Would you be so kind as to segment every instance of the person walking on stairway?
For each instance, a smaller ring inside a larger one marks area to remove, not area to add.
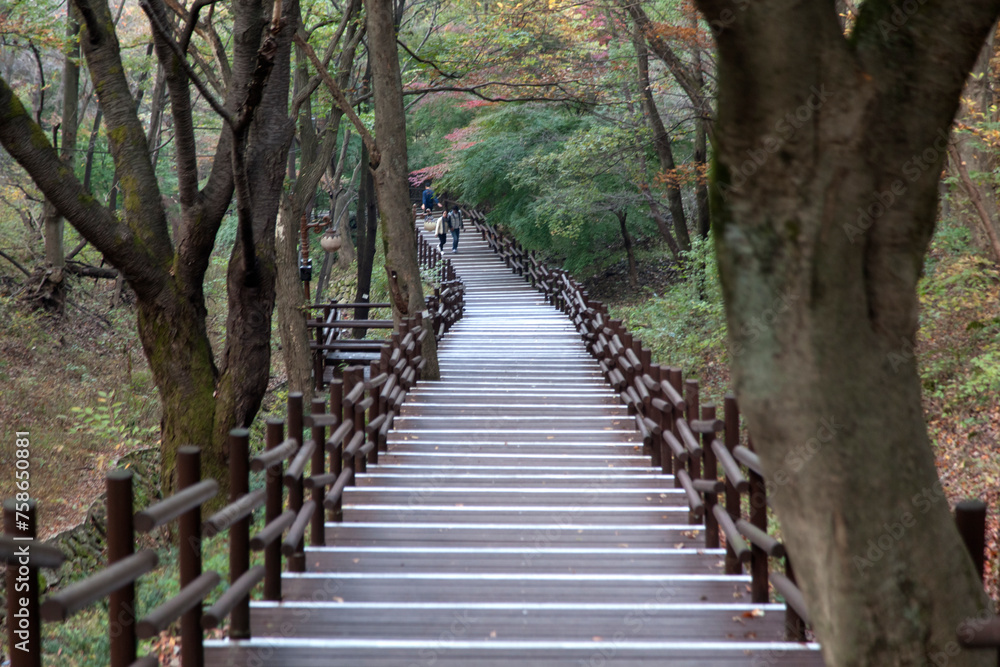
[[[448,225],[453,239],[452,252],[454,255],[457,251],[459,240],[459,234],[460,230],[464,229],[464,224],[461,213],[457,205],[452,207],[452,209],[448,214]]]
[[[422,194],[422,209],[428,217],[433,212],[433,208],[439,205],[438,201],[431,186],[430,182],[426,182],[424,190]]]
[[[434,232],[437,236],[439,241],[439,252],[443,253],[445,245],[447,241],[447,235],[449,224],[449,215],[447,211],[438,218],[435,227]]]

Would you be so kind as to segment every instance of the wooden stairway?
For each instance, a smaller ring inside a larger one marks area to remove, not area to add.
[[[512,274],[474,234],[466,233],[452,262],[466,286],[466,314],[440,344],[441,382],[422,382],[409,394],[389,439],[389,451],[344,494],[343,523],[327,525],[327,547],[307,548],[308,573],[283,575],[284,602],[252,605],[252,640],[206,642],[206,665],[307,667],[358,666],[670,665],[674,666],[771,665],[823,665],[817,646],[783,642],[784,605],[749,603],[749,577],[723,574],[723,550],[706,550],[698,526],[690,526],[684,494],[644,456],[635,427],[569,321],[520,278]]]

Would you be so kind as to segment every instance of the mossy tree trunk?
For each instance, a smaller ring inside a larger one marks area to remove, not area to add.
[[[989,602],[956,530],[938,476],[923,417],[920,379],[913,351],[918,319],[917,283],[935,222],[938,181],[963,83],[1000,9],[998,0],[909,3],[866,2],[851,37],[844,37],[832,2],[696,0],[713,29],[720,58],[712,211],[738,398],[771,485],[773,503],[828,666],[879,667],[894,665],[996,665],[996,651],[960,651],[956,636],[964,620],[986,608]]]
[[[375,107],[375,133],[378,151],[372,155],[375,185],[394,319],[419,315],[426,309],[420,272],[417,260],[415,222],[409,196],[406,132],[401,80],[396,42],[395,17],[392,0],[365,0]],[[439,372],[435,336],[432,330],[424,339],[422,354],[427,365],[422,374],[423,379],[439,379]]]
[[[216,235],[234,192],[234,135],[227,123],[221,132],[211,167],[201,188],[188,74],[161,29],[171,24],[161,3],[147,5],[156,47],[171,102],[181,222],[173,235],[165,213],[149,147],[121,61],[119,44],[106,0],[73,0],[82,22],[81,45],[99,99],[122,198],[122,207],[116,215],[92,197],[58,156],[4,80],[0,79],[0,143],[17,160],[62,215],[123,274],[137,295],[139,334],[163,403],[162,445],[162,487],[172,490],[176,449],[190,443],[202,447],[205,474],[215,477],[224,489],[228,483],[224,434],[233,426],[247,422],[257,410],[266,387],[269,365],[270,316],[273,305],[273,223],[281,181],[268,174],[250,171],[257,215],[240,229],[249,232],[234,249],[229,278],[230,307],[225,350],[217,368],[207,334],[203,283]],[[259,112],[249,130],[255,145],[243,156],[250,169],[265,170],[284,159],[281,133],[257,132],[270,126],[277,114],[287,118],[287,56],[298,5],[287,2],[281,28],[269,35],[266,29],[270,7],[258,0],[238,0],[233,3],[232,63],[225,63],[229,85],[222,105],[229,114]],[[275,80],[253,74],[263,62],[274,63]],[[179,51],[185,52],[190,31],[182,31]],[[248,248],[255,261],[246,262]]]

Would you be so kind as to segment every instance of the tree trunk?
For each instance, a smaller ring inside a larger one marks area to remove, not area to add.
[[[967,192],[973,211],[965,217],[973,244],[981,250],[995,253],[992,237],[997,236],[1000,229],[997,225],[1000,218],[996,190],[991,177],[984,183],[973,181],[968,174],[969,170],[979,174],[991,174],[993,170],[993,158],[990,152],[983,149],[978,139],[972,136],[960,135],[955,139],[962,164],[956,160],[955,164],[960,170],[960,185]],[[963,93],[960,117],[966,124],[975,125],[990,121],[992,100],[990,63],[994,50],[994,36],[992,33],[985,43]],[[961,171],[966,171],[963,178]]]
[[[630,286],[635,287],[638,285],[638,275],[632,240],[626,225],[627,211],[614,212],[619,222],[623,241],[627,256],[629,280]]]
[[[919,3],[902,21],[891,3],[867,3],[850,40],[843,37],[832,3],[789,3],[782,0],[696,0],[714,31],[719,54],[719,93],[712,212],[738,397],[773,492],[771,497],[828,666],[996,665],[996,651],[960,651],[956,636],[964,620],[987,608],[989,600],[955,527],[939,480],[923,417],[920,380],[913,350],[918,318],[917,281],[934,225],[938,179],[963,82],[1000,7],[998,2]]]
[[[665,173],[667,178],[665,185],[669,207],[674,229],[673,239],[682,251],[690,251],[691,245],[683,204],[681,187],[676,177],[676,166],[672,152],[671,141],[662,122],[652,94],[648,63],[648,53],[645,42],[639,33],[638,28],[634,42],[637,58],[640,98],[644,116],[652,132],[655,151],[660,163],[661,171]],[[661,234],[666,240],[671,237],[662,227]]]
[[[74,165],[79,121],[78,113],[79,99],[79,68],[77,64],[80,55],[77,37],[79,26],[73,15],[74,11],[72,6],[67,4],[67,35],[70,41],[64,58],[63,73],[63,98],[61,127],[61,157],[71,171]],[[66,286],[64,278],[65,259],[64,236],[64,221],[62,216],[51,202],[47,200],[43,208],[43,228],[45,255],[45,262],[49,272],[46,280],[51,286],[51,292],[59,313],[63,312]]]
[[[356,302],[370,302],[373,266],[377,240],[378,222],[375,205],[373,174],[368,167],[369,162],[367,149],[363,147],[362,158],[363,172],[360,183],[356,218],[359,232],[359,245]],[[358,308],[355,312],[355,319],[367,319],[369,315],[369,308]],[[363,338],[367,330],[355,330],[355,338]],[[365,241],[361,242],[362,232]]]
[[[394,320],[419,315],[426,310],[420,273],[417,261],[415,223],[409,197],[406,133],[401,81],[393,19],[392,0],[365,0],[375,106],[375,134],[377,138],[379,155],[373,155],[374,182],[381,219],[381,227]],[[428,380],[439,380],[439,372],[434,332],[429,332],[424,341],[422,355],[427,364],[421,378]]]
[[[277,34],[272,69],[263,87],[261,99],[249,131],[245,162],[250,211],[239,213],[241,229],[230,258],[227,277],[229,303],[226,341],[220,363],[215,430],[217,442],[225,442],[228,432],[234,427],[247,427],[256,415],[267,389],[270,374],[271,324],[275,300],[276,272],[275,228],[285,175],[285,161],[294,133],[295,124],[288,114],[292,37],[298,26],[298,1],[292,0],[283,6],[283,27]],[[247,212],[249,216],[251,242],[247,244]],[[234,158],[234,173],[240,178],[238,163]]]
[[[972,180],[965,164],[955,146],[950,146],[949,151],[959,177],[959,181],[966,193],[976,213],[983,231],[988,241],[988,247],[991,251],[996,262],[1000,264],[1000,234],[998,234],[998,222],[996,218],[996,205],[988,208],[979,189]]]
[[[695,143],[692,161],[695,167],[694,180],[698,234],[706,240],[709,236],[711,225],[707,176],[707,139],[710,129],[711,120],[709,115],[711,110],[705,97],[701,95],[702,107],[695,109],[699,116],[695,123]],[[695,85],[700,94],[703,92],[705,84],[702,63],[700,40],[701,28],[697,12],[692,12],[690,16],[690,26],[696,36],[695,42],[692,47],[692,76]]]
[[[295,213],[291,195],[282,197],[275,238],[277,270],[276,305],[278,313],[278,326],[288,382],[289,391],[302,392],[305,397],[311,397],[313,383],[310,381],[313,367],[311,358],[309,332],[306,326],[306,302],[298,272],[298,261],[297,242],[300,216]]]

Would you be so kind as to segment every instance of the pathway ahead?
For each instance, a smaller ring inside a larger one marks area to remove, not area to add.
[[[452,261],[466,286],[466,314],[440,344],[441,382],[422,382],[409,395],[389,439],[389,451],[344,494],[344,523],[327,525],[327,547],[307,549],[308,574],[284,574],[285,603],[254,603],[252,641],[214,644],[207,664],[304,666],[601,666],[823,665],[816,647],[782,642],[784,606],[750,604],[749,577],[722,574],[724,550],[703,550],[704,538],[687,523],[687,505],[672,479],[651,467],[633,423],[569,321],[520,278],[513,275],[474,233],[466,232]]]

